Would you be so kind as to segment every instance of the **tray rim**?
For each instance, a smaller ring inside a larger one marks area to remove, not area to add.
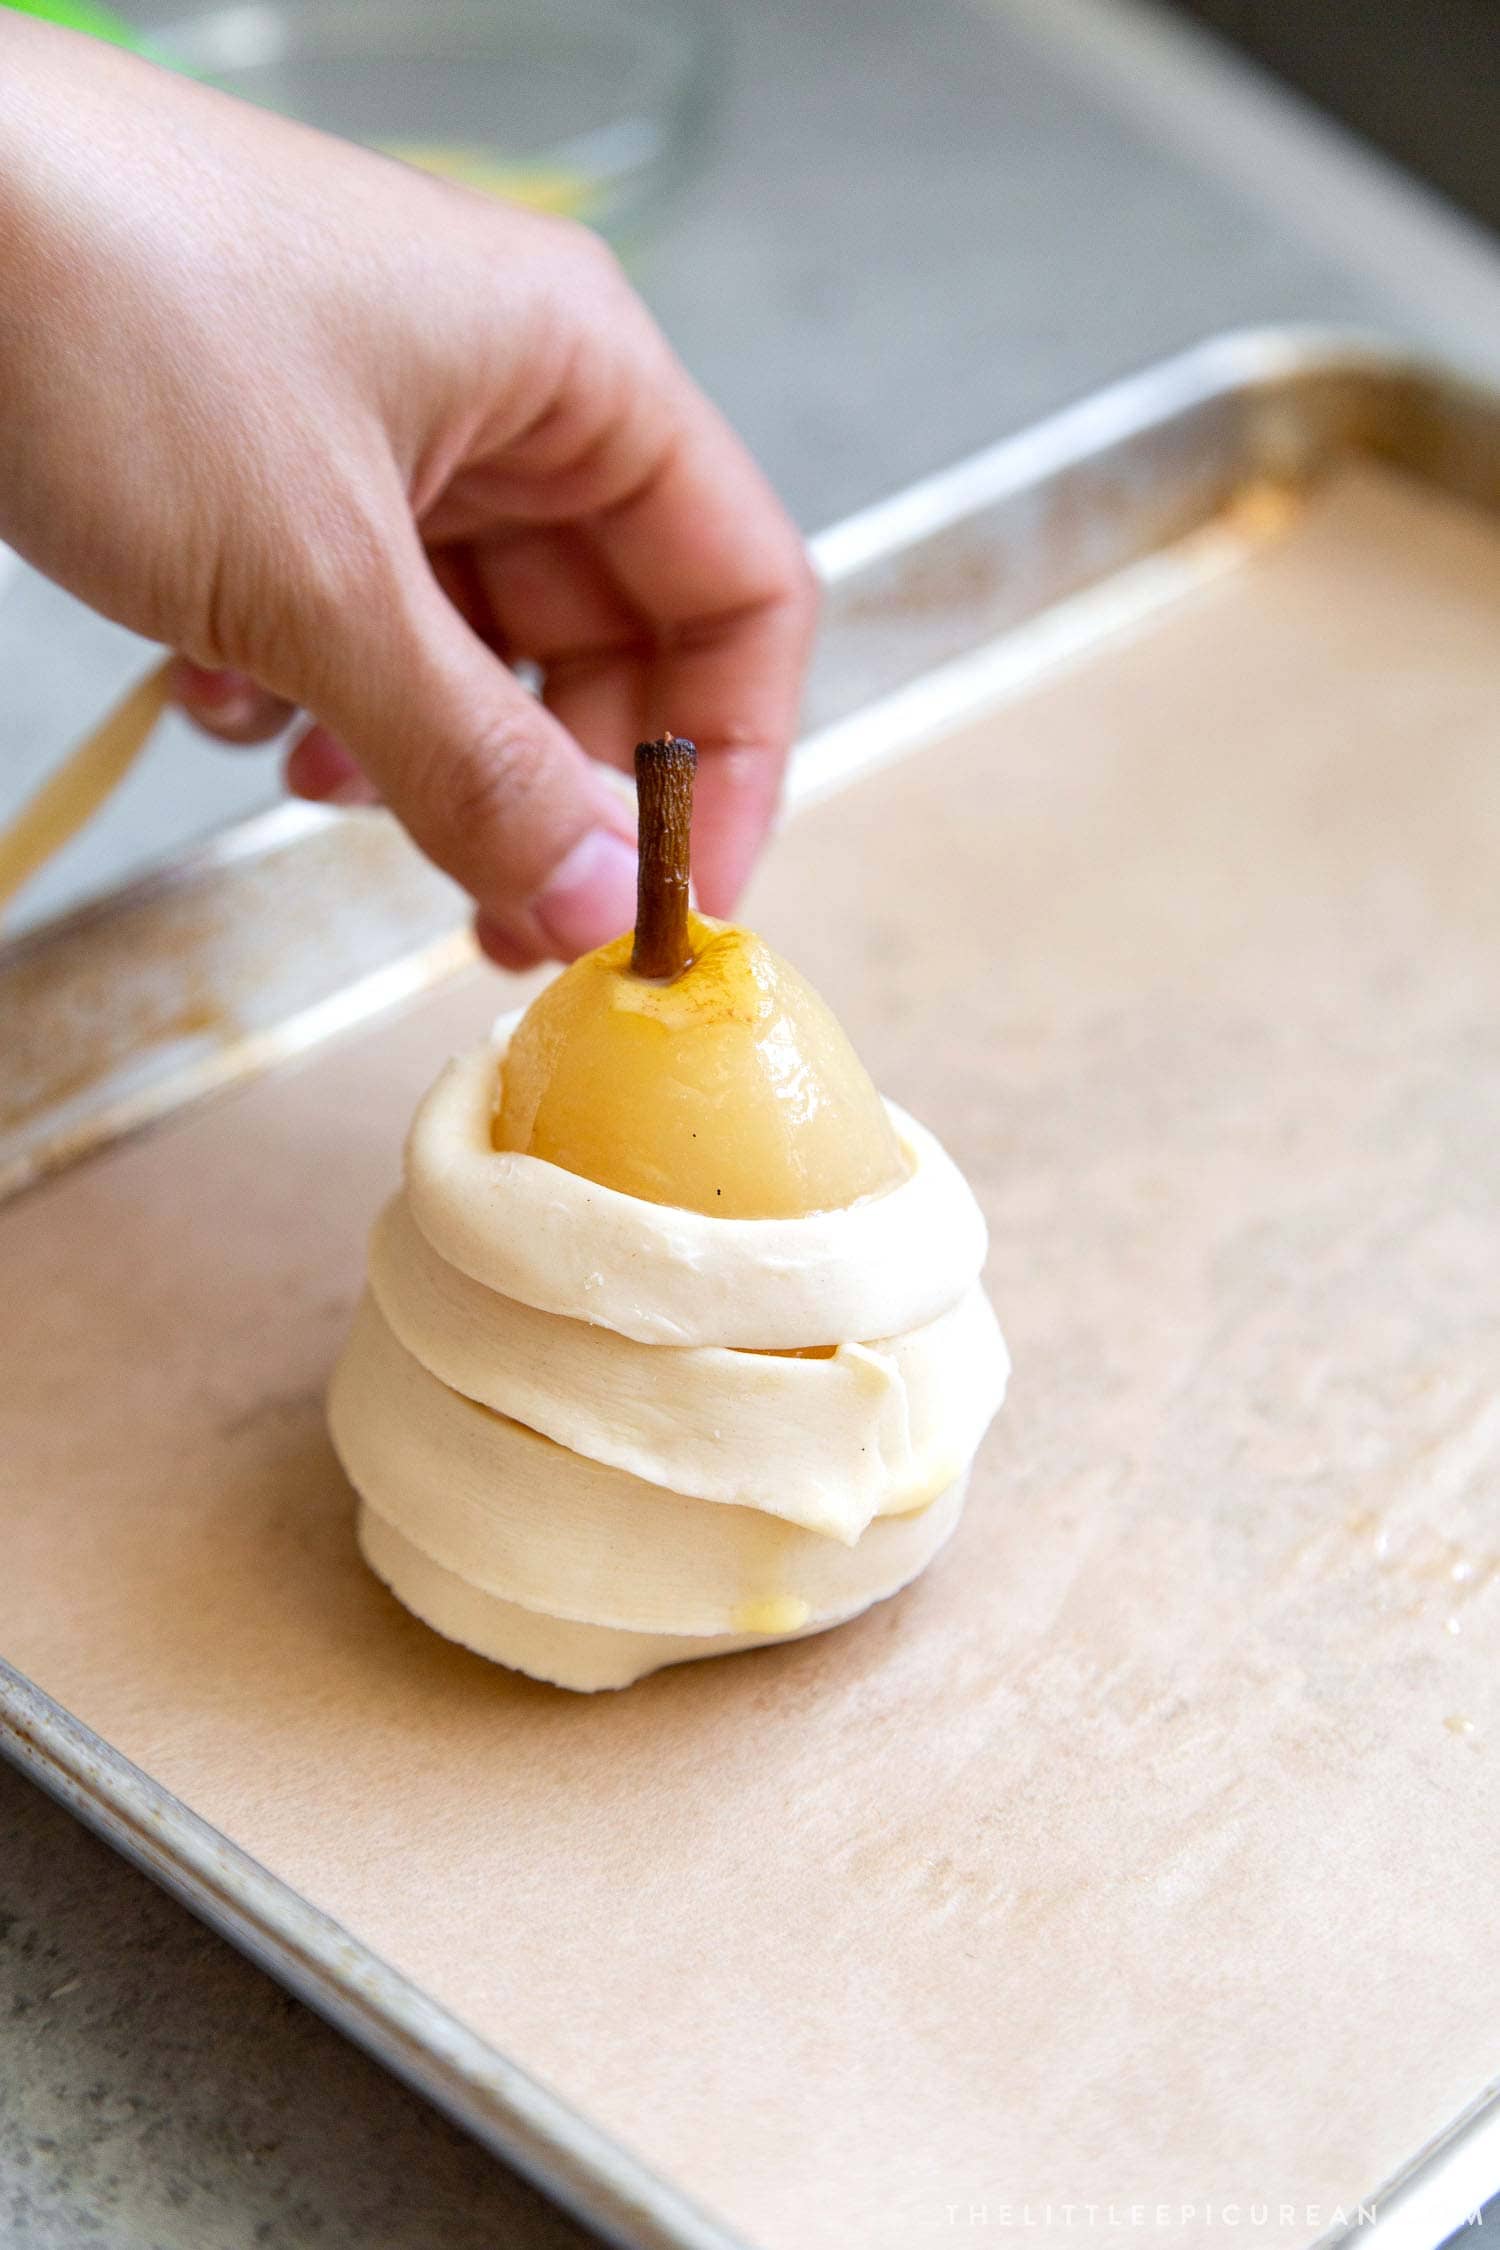
[[[0,1754],[283,1985],[577,2217],[623,2250],[754,2250],[574,2106],[476,2033],[0,1658]],[[1500,391],[1434,353],[1361,329],[1302,324],[1230,330],[1136,372],[846,518],[810,542],[824,585],[842,588],[1007,496],[1035,488],[1126,439],[1169,427],[1202,407],[1270,395],[1312,375],[1381,387],[1403,382],[1480,412],[1500,440]],[[1465,2111],[1309,2250],[1357,2241],[1373,2250],[1433,2250],[1476,2209],[1476,2179],[1500,2188],[1500,2075]],[[0,966],[109,920],[112,914],[323,831],[329,816],[314,808],[282,805],[225,826],[176,856],[0,947]],[[317,1042],[387,1011],[462,963],[448,948],[432,976],[373,978],[375,1002],[351,1014],[326,1006]],[[799,744],[801,760],[827,736],[895,700],[889,693]],[[839,787],[859,776],[857,762],[840,773]],[[260,1068],[281,1060],[268,1043]]]
[[[1354,441],[1401,460],[1412,406],[1441,432],[1495,421],[1488,393],[1441,358],[1357,329],[1285,327],[1231,331],[1114,383],[861,511],[811,542],[827,598],[810,687],[815,723],[799,744],[788,775],[789,806],[846,784],[903,743],[915,691],[959,689],[929,702],[945,726],[966,717],[976,685],[959,659],[990,643],[1025,664],[1026,624],[1069,616],[1080,590],[1126,578],[1131,557],[1163,557],[1181,532],[1222,505],[1232,479],[1305,486]],[[0,1125],[0,1201],[132,1132],[423,992],[475,959],[465,904],[383,813],[339,817],[322,808],[283,803],[226,826],[65,913],[0,942],[0,1002],[36,1011],[41,1034]],[[259,899],[288,929],[270,992],[244,973]],[[187,966],[207,960],[214,1008],[207,1023]],[[1100,625],[1085,599],[1069,626],[1075,645]],[[923,560],[941,571],[947,557],[947,588],[921,584]],[[1500,462],[1490,461],[1485,496],[1500,508]],[[108,987],[77,1006],[107,956]],[[1175,434],[1178,458],[1142,462],[1153,436],[1170,456]],[[35,1057],[68,1057],[63,1080],[42,1064]],[[1180,434],[1211,428],[1193,455]]]
[[[1307,376],[1338,376],[1379,385],[1406,381],[1469,400],[1487,411],[1500,411],[1500,380],[1492,385],[1472,369],[1408,339],[1358,325],[1299,322],[1231,328],[1143,366],[861,508],[809,537],[807,545],[825,596],[978,511],[1108,449],[1111,445],[1211,402],[1269,391]],[[288,799],[225,823],[170,855],[148,861],[123,881],[11,936],[0,935],[0,968],[109,917],[126,905],[198,883],[205,876],[328,830],[340,817],[326,806]],[[811,738],[803,737],[793,754],[794,766]]]

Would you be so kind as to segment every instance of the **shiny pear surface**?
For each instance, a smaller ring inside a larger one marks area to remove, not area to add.
[[[571,965],[537,998],[516,1029],[503,1068],[492,1138],[497,1149],[523,1151],[638,1199],[733,1218],[782,1218],[842,1207],[895,1186],[906,1166],[884,1105],[839,1024],[812,986],[750,931],[694,915],[690,927],[694,960],[677,978],[658,984],[632,975],[628,935]]]

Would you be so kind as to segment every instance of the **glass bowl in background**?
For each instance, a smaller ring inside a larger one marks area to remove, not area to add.
[[[150,6],[128,10],[155,57],[227,92],[499,195],[582,219],[617,240],[636,235],[698,169],[709,144],[722,81],[719,11],[712,0],[266,0],[185,15]]]
[[[578,217],[602,229],[627,253],[701,166],[713,140],[723,85],[724,0],[268,0],[185,12],[183,0],[113,0],[121,20],[117,40],[234,95],[513,198]],[[0,546],[0,653],[8,682],[0,739],[0,821],[3,825],[71,740],[81,739],[151,653],[44,582]],[[162,743],[80,842],[28,888],[1,938],[109,889],[134,872],[275,799],[269,752],[212,760],[179,722],[169,720]]]

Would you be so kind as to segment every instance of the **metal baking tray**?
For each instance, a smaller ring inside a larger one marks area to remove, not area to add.
[[[1500,515],[1500,397],[1381,342],[1315,332],[1265,331],[1220,338],[1086,401],[832,529],[815,543],[827,591],[826,620],[791,797],[808,802],[1037,679],[1045,670],[1241,561],[1281,497],[1299,494],[1352,456],[1371,456]],[[384,818],[340,819],[289,807],[232,828],[171,864],[0,949],[0,1013],[9,1065],[0,1099],[0,1197],[427,990],[471,959],[464,902]],[[0,1748],[42,1786],[311,2005],[611,2240],[649,2250],[731,2250],[731,2235],[185,1807],[11,1668],[0,1663]],[[1439,2243],[1500,2181],[1500,2101],[1486,2099],[1396,2179],[1373,2183],[1359,2237],[1386,2249]]]

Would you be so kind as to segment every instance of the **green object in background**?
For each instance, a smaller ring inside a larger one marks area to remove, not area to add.
[[[92,0],[0,0],[1,5],[92,36],[118,46],[144,52],[147,45],[128,23],[108,9],[92,4]]]

